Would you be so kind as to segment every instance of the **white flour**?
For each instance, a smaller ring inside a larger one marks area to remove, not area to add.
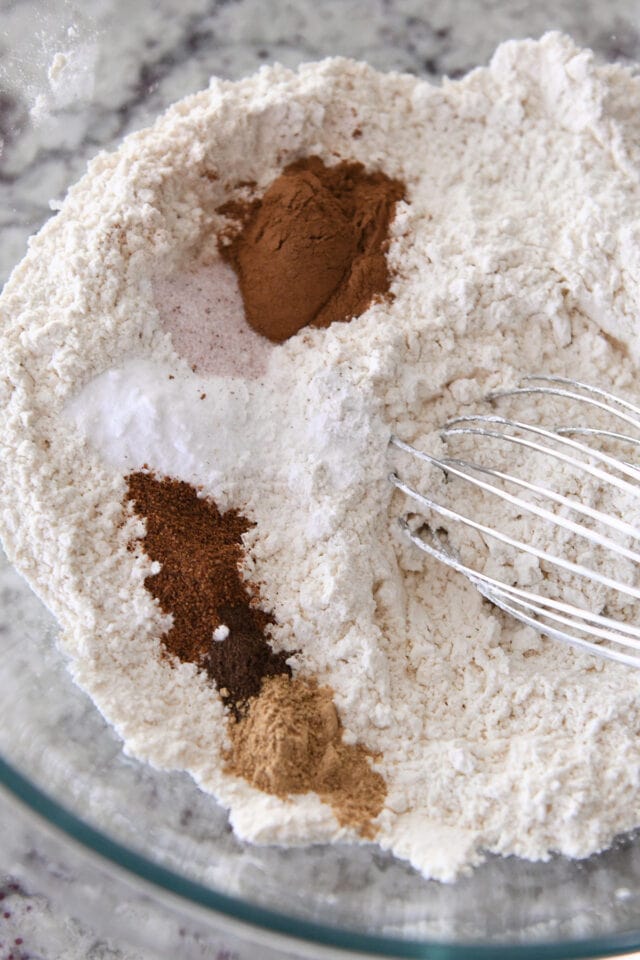
[[[549,642],[497,614],[462,580],[400,541],[392,518],[407,508],[387,484],[389,432],[433,446],[436,426],[489,389],[533,370],[574,375],[634,396],[640,299],[640,82],[627,69],[595,66],[592,55],[553,33],[540,41],[502,44],[489,67],[438,89],[407,75],[380,75],[364,65],[338,59],[302,67],[296,74],[275,66],[236,84],[214,81],[209,90],[176,105],[150,129],[131,136],[115,154],[98,157],[16,269],[2,297],[2,534],[10,556],[59,618],[75,676],[123,738],[128,751],[161,767],[184,768],[229,807],[236,832],[248,839],[291,843],[359,838],[338,824],[330,807],[311,794],[282,802],[222,773],[223,710],[215,690],[189,664],[172,667],[158,656],[166,623],[143,586],[152,564],[126,547],[142,525],[123,511],[124,473],[142,465],[201,485],[223,508],[234,506],[256,521],[247,571],[276,617],[275,645],[298,652],[291,663],[332,686],[348,738],[382,754],[377,764],[389,788],[377,825],[377,841],[430,876],[449,881],[488,850],[538,859],[553,850],[584,857],[640,822],[640,675]],[[241,181],[255,180],[262,190],[292,159],[309,154],[354,159],[406,182],[409,203],[399,205],[388,259],[396,273],[393,303],[377,304],[351,323],[303,332],[251,365],[252,378],[194,373],[179,359],[158,316],[159,270],[180,285],[181,269],[205,249],[215,252],[216,209]],[[529,565],[514,574],[529,583],[537,572]]]

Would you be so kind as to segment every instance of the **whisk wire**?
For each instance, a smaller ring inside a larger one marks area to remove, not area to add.
[[[442,458],[445,470],[450,471],[450,464],[457,464],[502,480],[549,499],[568,509],[585,516],[625,535],[636,539],[640,539],[640,530],[620,518],[614,517],[555,491],[551,489],[498,470],[475,464],[471,464],[456,458]],[[554,521],[562,522],[562,515],[552,514]],[[529,502],[524,500],[520,501],[529,508]]]
[[[568,425],[566,426],[559,426],[555,428],[555,432],[560,435],[577,435],[606,438],[607,439],[634,445],[635,446],[640,446],[640,439],[625,434],[585,427]],[[627,463],[627,466],[633,467],[633,464]]]
[[[514,483],[548,498],[612,527],[636,539],[640,539],[640,531],[623,521],[613,522],[616,518],[608,518],[605,514],[571,500],[549,489],[519,479],[504,473],[454,458],[441,459],[412,447],[393,436],[390,441],[400,449],[413,453],[415,457],[441,469],[446,474],[450,474],[466,480],[472,485],[487,492],[491,493],[522,510],[547,520],[583,538],[606,548],[617,549],[630,560],[640,563],[640,554],[621,545],[597,532],[513,494],[495,485],[479,479],[471,471],[481,472]]]
[[[404,482],[394,473],[389,476],[392,484],[425,507],[448,519],[456,521],[479,532],[540,560],[548,562],[578,576],[586,577],[597,582],[603,586],[617,591],[635,599],[640,599],[640,589],[624,584],[585,566],[555,555],[488,526],[458,512],[450,509],[419,492]]]
[[[456,424],[469,423],[488,423],[521,430],[567,446],[580,453],[604,464],[640,482],[640,470],[588,445],[559,434],[554,431],[518,421],[492,415],[469,415],[451,420],[441,428],[440,433],[443,438],[459,435],[487,436],[496,439],[506,440],[515,444],[552,457],[584,471],[606,482],[610,482],[632,496],[640,497],[640,490],[622,479],[613,476],[592,465],[554,448],[539,444],[517,435],[473,427],[457,427]]]
[[[467,577],[485,598],[510,615],[543,634],[593,654],[640,668],[640,626],[539,592],[502,581],[468,565],[444,545],[441,534],[436,535],[427,523],[421,529],[429,538],[412,531],[405,519],[400,522],[408,538],[423,551]],[[600,482],[602,490],[618,492],[634,498],[640,498],[640,468],[584,441],[593,440],[640,446],[640,439],[628,434],[582,424],[564,424],[553,429],[492,414],[456,416],[440,429],[441,438],[448,443],[459,437],[474,437],[478,443],[504,441],[527,452],[548,457]],[[622,558],[640,566],[640,552],[599,530],[579,522],[579,517],[632,540],[640,541],[640,530],[632,523],[535,482],[482,464],[451,456],[439,458],[418,449],[394,436],[390,441],[398,449],[516,508],[520,518],[524,513],[593,544],[611,558]],[[550,571],[561,570],[627,598],[623,606],[640,598],[640,589],[613,576],[525,542],[436,501],[392,473],[390,482],[426,510],[445,520],[475,530],[488,544],[488,537],[516,551],[516,555],[530,555],[547,565],[541,572],[541,585]],[[587,409],[615,417],[640,430],[640,407],[603,389],[567,378],[548,376],[531,376],[522,382],[556,384],[552,386],[524,386],[488,394],[490,402],[524,397],[557,398],[566,403],[583,403]],[[511,485],[534,496],[528,499],[504,488]],[[540,499],[559,506],[559,513],[540,503]]]
[[[412,532],[405,520],[399,520],[400,526],[410,540],[423,551],[440,560],[475,583],[477,587],[487,594],[492,593],[505,595],[515,602],[526,601],[530,605],[539,604],[541,608],[562,612],[585,621],[628,636],[631,640],[628,645],[640,648],[640,627],[628,623],[624,623],[558,599],[537,594],[524,588],[499,581],[484,573],[467,566],[441,545],[436,547],[426,541],[416,533]]]
[[[605,390],[604,389],[582,381],[555,375],[539,375],[529,375],[522,378],[523,382],[541,382],[556,383],[580,389],[589,394],[601,397],[609,401],[611,405],[610,409],[613,413],[616,406],[632,411],[640,417],[640,406],[624,398]],[[640,419],[636,422],[636,426],[640,429]]]
[[[627,654],[617,649],[598,644],[558,629],[546,624],[541,630],[540,622],[527,614],[526,610],[521,610],[506,603],[496,596],[486,594],[486,598],[504,611],[537,631],[553,638],[564,642],[578,649],[595,655],[601,658],[623,663],[636,668],[640,666],[638,654]]]
[[[640,424],[636,418],[616,409],[613,405],[576,392],[554,387],[520,387],[488,393],[486,399],[491,402],[503,398],[529,395],[546,396],[552,396],[583,403],[604,411],[608,414],[634,426],[640,429]],[[590,393],[615,399],[619,404],[640,414],[640,410],[636,406],[597,389],[583,386]],[[571,383],[571,381],[564,379],[562,383]],[[552,379],[550,378],[530,378],[534,379]]]

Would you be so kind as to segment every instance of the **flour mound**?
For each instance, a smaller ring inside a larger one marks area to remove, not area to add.
[[[592,55],[559,34],[500,46],[489,66],[441,86],[340,59],[302,66],[296,73],[275,65],[237,83],[213,81],[209,89],[175,105],[150,128],[128,137],[114,154],[98,156],[15,270],[1,298],[1,532],[9,556],[58,618],[74,676],[123,738],[127,752],[164,769],[184,769],[228,807],[238,835],[259,842],[362,841],[316,794],[275,797],[224,771],[225,715],[218,692],[195,667],[162,658],[160,638],[169,625],[143,584],[154,569],[142,551],[127,549],[144,530],[126,503],[125,475],[147,463],[158,473],[200,485],[222,510],[235,507],[252,520],[246,570],[276,618],[272,645],[289,653],[293,672],[332,688],[346,743],[363,743],[387,785],[386,803],[372,826],[376,841],[427,875],[450,881],[489,851],[543,860],[553,851],[584,858],[640,823],[640,675],[541,638],[493,609],[462,579],[420,554],[397,535],[395,517],[407,509],[388,484],[390,432],[428,447],[443,421],[471,408],[486,391],[539,371],[576,376],[638,400],[640,285],[640,82],[627,68],[597,65]],[[262,194],[288,163],[313,154],[325,163],[353,160],[406,184],[406,201],[397,204],[388,256],[394,300],[375,303],[351,323],[304,331],[261,355],[245,378],[237,361],[201,373],[178,355],[159,308],[160,292],[219,259],[216,237],[227,225],[220,206]]]

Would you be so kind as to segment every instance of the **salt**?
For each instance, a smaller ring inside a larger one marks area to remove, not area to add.
[[[273,345],[250,328],[245,319],[242,300],[234,271],[218,257],[209,262],[157,277],[154,282],[154,296],[163,328],[170,333],[175,348],[199,374],[257,379],[264,374]]]

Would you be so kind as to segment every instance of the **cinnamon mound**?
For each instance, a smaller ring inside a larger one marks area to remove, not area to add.
[[[384,253],[396,202],[404,197],[405,185],[379,172],[368,174],[361,163],[345,162],[327,168],[318,157],[309,157],[289,165],[267,190],[261,200],[246,205],[231,204],[222,210],[244,220],[242,228],[221,252],[237,273],[248,322],[254,329],[272,341],[283,342],[307,325],[325,327],[336,321],[345,321],[364,313],[375,297],[388,294],[391,278]]]

